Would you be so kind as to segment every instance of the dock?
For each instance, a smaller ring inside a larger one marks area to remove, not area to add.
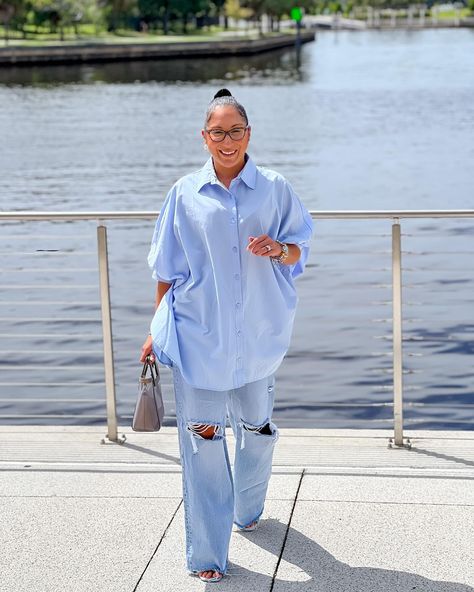
[[[202,590],[276,592],[474,592],[474,432],[464,431],[405,431],[411,448],[391,446],[392,430],[281,429],[264,513],[257,532],[232,534],[229,573],[219,584],[205,584],[186,572],[184,558],[184,530],[177,429],[170,426],[151,434],[134,433],[129,427],[118,427],[126,439],[123,445],[106,441],[107,426],[0,426],[1,565],[0,592],[190,592]],[[228,429],[227,437],[232,457],[234,441]]]

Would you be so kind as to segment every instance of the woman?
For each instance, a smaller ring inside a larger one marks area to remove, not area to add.
[[[232,524],[242,531],[254,531],[262,514],[271,469],[273,449],[279,433],[271,419],[274,397],[274,374],[288,349],[297,300],[293,280],[303,272],[312,233],[312,219],[285,178],[273,171],[256,166],[247,154],[251,131],[246,112],[226,88],[215,95],[207,110],[202,136],[210,157],[203,168],[178,180],[169,192],[157,221],[148,260],[157,281],[156,312],[151,324],[151,332],[142,348],[141,363],[152,351],[163,365],[172,366],[182,469],[185,516],[187,568],[205,582],[217,582],[225,575]],[[232,476],[226,444],[225,429],[227,414],[236,439],[236,452]]]

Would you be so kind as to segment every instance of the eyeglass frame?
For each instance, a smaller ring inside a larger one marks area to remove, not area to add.
[[[234,140],[231,135],[232,129],[227,131],[223,130],[219,130],[215,129],[211,130],[205,129],[204,130],[209,136],[212,142],[219,143],[224,141],[227,135],[228,135],[231,140],[234,141],[240,141],[245,137],[245,133],[250,127],[251,126],[247,124],[246,126],[239,126],[240,128],[244,130],[243,137],[238,140]],[[213,131],[221,131],[225,134],[221,140],[216,140],[212,138],[211,133]]]

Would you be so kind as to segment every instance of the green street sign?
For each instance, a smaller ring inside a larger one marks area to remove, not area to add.
[[[291,19],[297,22],[301,21],[302,19],[302,12],[301,8],[297,7],[293,7],[290,13]]]

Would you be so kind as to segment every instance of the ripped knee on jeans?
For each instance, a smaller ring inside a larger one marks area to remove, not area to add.
[[[257,433],[264,435],[273,435],[274,431],[273,433],[271,426],[269,422],[267,422],[260,426],[254,426],[250,424],[248,424],[242,421],[242,425],[244,429],[250,432]]]
[[[198,423],[194,422],[187,422],[187,429],[194,435],[200,438],[210,440],[214,440],[219,439],[223,437],[223,429],[221,425],[217,424]]]
[[[268,420],[259,425],[254,425],[247,422],[242,419],[240,423],[242,429],[241,434],[241,442],[240,447],[241,449],[245,448],[246,434],[251,433],[260,436],[271,436],[270,441],[274,444],[278,439],[279,435],[278,430],[275,424]]]
[[[213,441],[222,440],[224,437],[224,429],[222,425],[218,424],[214,424],[194,422],[187,422],[187,427],[191,440],[194,455],[198,452],[197,440],[206,440]]]

